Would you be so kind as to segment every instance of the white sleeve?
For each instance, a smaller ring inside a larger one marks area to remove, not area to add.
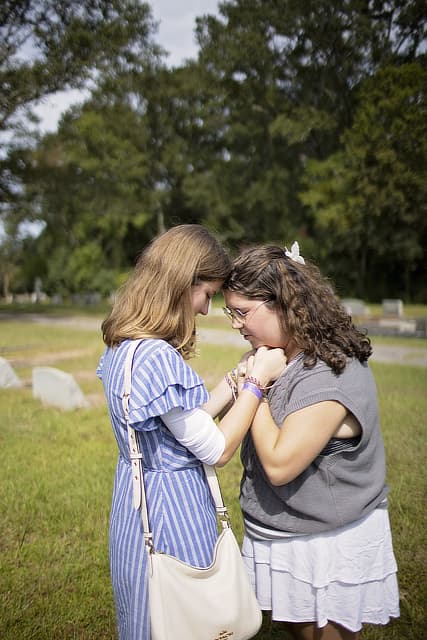
[[[204,463],[211,465],[216,464],[225,449],[225,438],[222,432],[218,428],[213,419],[208,413],[199,408],[191,410],[184,410],[181,408],[175,408],[161,416],[162,420],[178,441],[187,448],[200,460]]]

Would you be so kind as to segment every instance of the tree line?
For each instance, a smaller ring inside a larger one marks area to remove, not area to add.
[[[407,303],[427,300],[427,285],[424,248],[427,238],[426,10],[420,0],[226,0],[219,5],[219,14],[199,16],[194,24],[199,56],[178,67],[167,68],[149,4],[133,0],[67,0],[58,4],[37,0],[4,0],[0,9],[0,75],[4,89],[0,102],[0,130],[5,141],[0,164],[1,219],[5,230],[0,247],[3,291],[31,291],[35,277],[40,278],[47,293],[101,292],[105,296],[117,287],[142,248],[160,230],[182,222],[202,223],[216,232],[232,253],[247,244],[271,242],[289,246],[297,238],[303,254],[317,263],[334,281],[342,294],[374,301],[386,297],[402,297]],[[33,105],[45,95],[68,88],[90,88],[89,98],[64,113],[55,132],[41,136],[31,127]],[[38,223],[39,235],[27,233],[28,223]],[[31,45],[31,57],[22,58],[22,50]]]

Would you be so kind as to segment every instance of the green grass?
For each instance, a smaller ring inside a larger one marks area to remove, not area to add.
[[[95,304],[75,304],[70,302],[66,302],[59,304],[52,304],[48,302],[34,303],[17,303],[7,304],[0,301],[0,313],[5,314],[18,314],[22,316],[33,314],[39,314],[48,315],[53,317],[72,316],[100,316],[104,317],[112,306],[107,301],[103,301]]]
[[[98,330],[1,321],[0,326],[0,355],[13,361],[16,372],[27,380],[26,387],[0,391],[0,640],[112,640],[116,638],[114,612],[108,564],[108,518],[117,452],[95,367],[103,347]],[[426,540],[424,524],[426,475],[425,468],[425,417],[427,413],[427,368],[372,363],[372,367],[377,381],[384,439],[387,452],[390,493],[390,511],[401,593],[401,618],[384,628],[366,626],[362,637],[367,640],[414,640],[424,638],[426,590]],[[29,384],[33,362],[44,364],[47,359],[51,365],[75,374],[84,392],[98,398],[92,409],[66,412],[43,406],[33,398]],[[211,387],[237,360],[242,350],[222,346],[201,345],[199,357],[191,362]],[[237,498],[241,469],[236,456],[219,474],[224,495],[238,539],[242,537],[242,524]],[[256,639],[284,638],[280,625],[267,623]]]

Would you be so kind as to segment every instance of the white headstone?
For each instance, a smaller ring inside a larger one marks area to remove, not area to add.
[[[86,408],[91,406],[72,375],[52,367],[34,367],[32,377],[33,396],[39,399],[44,403],[50,405],[66,410],[70,410],[78,408]]]
[[[9,362],[5,358],[0,357],[0,388],[5,388],[22,387],[22,382],[17,376]]]
[[[403,301],[399,299],[383,299],[382,302],[382,312],[384,317],[397,317],[401,318],[404,314],[403,307]]]
[[[344,299],[340,301],[348,314],[352,316],[364,316],[368,314],[368,310],[363,300],[357,299]]]

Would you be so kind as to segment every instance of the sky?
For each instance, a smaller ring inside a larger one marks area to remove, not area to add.
[[[169,54],[165,62],[170,66],[178,66],[189,58],[195,58],[197,54],[197,48],[194,37],[195,18],[204,14],[218,14],[218,0],[147,0],[151,6],[154,18],[159,24],[156,40]],[[48,98],[35,108],[35,112],[42,119],[39,128],[43,133],[55,131],[61,113],[73,104],[82,100],[85,96],[81,92],[74,90],[65,92],[59,92]]]

